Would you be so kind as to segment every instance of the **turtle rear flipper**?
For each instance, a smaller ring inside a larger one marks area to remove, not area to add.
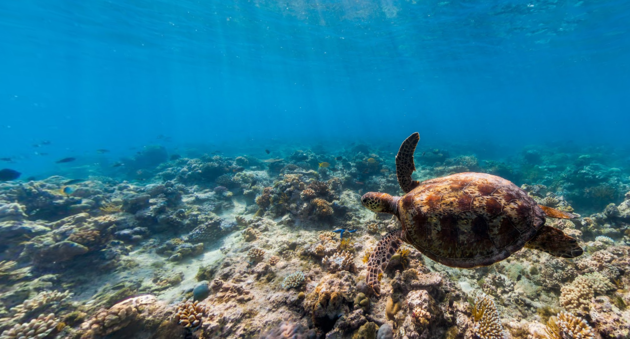
[[[583,253],[583,249],[578,244],[577,240],[565,234],[561,230],[548,226],[543,226],[530,241],[525,244],[525,247],[542,251],[557,257],[570,258],[574,258],[579,256]]]
[[[412,180],[412,174],[415,170],[414,155],[415,150],[420,138],[419,133],[416,132],[407,138],[401,145],[395,160],[396,164],[396,172],[398,181],[401,188],[406,194],[419,185],[419,182]]]
[[[397,230],[387,234],[377,243],[376,248],[369,258],[367,265],[367,271],[366,282],[368,286],[372,288],[376,296],[380,296],[380,278],[384,270],[387,266],[391,258],[402,244],[402,240],[403,230]]]
[[[548,217],[562,219],[571,219],[576,218],[576,215],[572,214],[573,213],[564,212],[547,206],[539,205],[538,205],[544,212]]]

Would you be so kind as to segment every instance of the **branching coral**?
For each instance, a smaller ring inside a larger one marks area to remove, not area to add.
[[[332,215],[333,215],[334,211],[330,205],[326,200],[318,198],[311,200],[311,205],[313,209],[313,214],[319,217],[328,217]]]
[[[101,232],[95,229],[88,228],[84,228],[78,230],[70,235],[67,240],[89,247],[96,245],[102,240],[101,236]]]
[[[285,289],[296,288],[298,287],[304,282],[305,278],[304,274],[300,271],[298,271],[291,274],[286,277],[285,278],[281,286]]]
[[[251,263],[252,262],[257,263],[263,260],[265,255],[265,251],[261,249],[257,248],[253,248],[249,250],[248,255],[247,255]]]
[[[378,223],[371,223],[367,225],[367,232],[371,234],[375,234],[378,233],[379,229],[379,227]]]
[[[354,264],[353,262],[354,258],[354,254],[344,251],[335,253],[331,256],[327,256],[322,259],[322,263],[327,267],[329,272],[335,272],[343,270],[348,271],[354,271]]]
[[[129,325],[132,321],[136,320],[140,313],[146,311],[149,307],[157,302],[156,296],[146,295],[128,299],[120,302],[107,309],[102,309],[90,320],[82,324],[81,328],[85,331],[81,338],[85,339],[108,335]]]
[[[54,331],[56,330],[59,323],[59,320],[55,318],[55,314],[51,313],[47,315],[41,315],[34,319],[26,323],[16,325],[12,328],[5,331],[0,335],[0,339],[20,339],[24,338],[33,339],[41,339],[46,337]]]
[[[589,326],[587,322],[578,317],[566,312],[560,312],[558,315],[549,319],[545,332],[546,339],[592,339],[595,337],[593,329]]]
[[[269,260],[269,264],[272,266],[274,266],[280,261],[280,257],[276,256],[271,256]]]
[[[20,319],[26,316],[35,312],[35,311],[50,310],[55,308],[61,303],[72,295],[69,291],[62,292],[54,291],[45,291],[41,292],[32,298],[26,300],[21,304],[15,307],[11,310],[16,313],[15,317]]]
[[[255,201],[258,206],[259,206],[261,210],[266,210],[271,204],[271,195],[273,188],[271,187],[265,187],[263,191],[262,195],[258,196]]]
[[[260,238],[261,233],[257,230],[250,227],[247,227],[243,232],[243,237],[245,241],[250,242],[258,239],[259,236]]]
[[[572,283],[561,288],[560,304],[567,310],[580,314],[585,314],[589,313],[591,300],[595,294],[603,294],[615,288],[608,278],[597,272],[576,277]]]
[[[101,205],[99,209],[104,213],[111,214],[121,212],[122,208],[122,206],[109,201],[104,201]]]
[[[186,301],[179,304],[176,311],[175,315],[175,319],[178,323],[180,325],[186,328],[196,328],[200,326],[203,322],[205,311],[205,307],[199,304],[198,301],[190,302],[192,301]]]
[[[504,337],[503,329],[495,303],[490,297],[484,294],[481,294],[476,297],[472,312],[474,324],[473,330],[478,337],[482,339],[503,339]]]
[[[316,192],[312,189],[311,188],[307,188],[301,192],[300,197],[304,200],[310,200],[316,197],[317,196]]]

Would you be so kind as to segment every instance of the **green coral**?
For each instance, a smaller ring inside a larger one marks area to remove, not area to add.
[[[377,334],[378,328],[379,328],[375,323],[371,322],[367,322],[358,329],[356,333],[352,336],[352,339],[375,339]]]

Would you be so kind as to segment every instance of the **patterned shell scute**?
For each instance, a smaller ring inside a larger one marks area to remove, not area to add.
[[[504,259],[524,246],[544,224],[545,220],[543,212],[533,199],[518,187],[509,181],[496,176],[480,173],[461,173],[423,182],[399,201],[399,213],[407,241],[430,258],[448,266],[466,268],[485,266]]]

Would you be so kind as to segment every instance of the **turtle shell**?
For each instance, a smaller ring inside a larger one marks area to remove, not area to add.
[[[465,268],[489,265],[506,258],[523,247],[545,223],[545,214],[535,201],[522,190],[511,182],[496,176],[480,173],[460,173],[444,177],[424,181],[398,201],[398,210],[404,233],[404,240],[430,258],[447,266]]]

